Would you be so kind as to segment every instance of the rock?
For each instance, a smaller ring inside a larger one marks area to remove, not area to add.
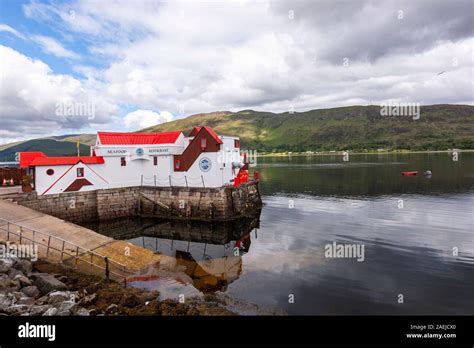
[[[25,274],[33,272],[32,271],[32,267],[33,269],[32,263],[31,261],[24,259],[17,259],[13,265],[13,268],[19,270]]]
[[[53,307],[51,307],[42,314],[44,316],[53,316],[57,315],[58,309],[57,309]]]
[[[52,291],[59,290],[67,290],[67,286],[63,283],[50,274],[41,273],[37,273],[36,275],[35,273],[35,279],[36,277],[34,284],[38,287],[42,294],[46,294]]]
[[[81,307],[77,308],[77,309],[75,313],[75,315],[80,316],[90,316],[90,314],[88,310],[82,307]]]
[[[21,292],[28,297],[37,298],[40,296],[40,291],[37,286],[31,285],[33,286],[27,286],[21,289]]]
[[[51,308],[50,306],[46,305],[38,305],[36,306],[32,306],[30,309],[30,315],[34,316],[38,316],[44,314],[47,310]]]
[[[141,302],[137,295],[133,294],[127,294],[123,296],[121,302],[119,303],[123,306],[127,307],[132,308],[136,306],[140,305]]]
[[[50,298],[46,295],[44,296],[43,296],[37,299],[36,304],[40,305],[44,305],[48,303],[49,299]]]
[[[21,286],[23,287],[27,286],[31,286],[32,285],[32,281],[28,278],[25,276],[20,275],[16,275],[14,278],[14,279],[19,281]]]
[[[80,305],[87,306],[93,304],[94,304],[95,301],[97,297],[97,294],[90,294],[92,295],[88,295],[82,298],[79,302]]]
[[[29,307],[28,305],[22,304],[15,305],[17,304],[15,304],[4,310],[4,312],[13,315],[19,315],[23,313],[28,311]]]
[[[6,278],[8,279],[0,279],[0,291],[15,291],[20,289],[21,288],[20,283],[19,281]]]
[[[75,311],[77,307],[77,304],[73,301],[64,301],[66,302],[62,302],[58,308],[58,310],[57,315],[62,316],[67,316],[73,314]]]
[[[4,294],[1,294],[0,292],[0,312],[3,312],[13,304],[13,299]]]
[[[0,262],[0,273],[8,273],[8,272],[12,266],[13,265],[13,261],[9,259],[1,259]]]
[[[118,305],[114,304],[109,305],[106,309],[105,312],[109,314],[113,314],[118,313],[119,309],[118,311]]]
[[[9,278],[14,279],[15,279],[16,276],[24,276],[23,272],[14,268],[10,268],[9,273],[8,271]]]
[[[71,299],[71,295],[69,292],[65,291],[55,291],[48,294],[49,299],[48,302],[48,303],[53,304],[57,304],[61,302],[67,301]]]
[[[29,297],[23,296],[25,297],[21,297],[17,302],[17,304],[24,304],[30,306],[34,305],[35,303],[35,298],[31,297]]]

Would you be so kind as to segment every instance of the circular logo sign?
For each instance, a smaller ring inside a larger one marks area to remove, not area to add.
[[[144,150],[141,148],[137,148],[136,151],[136,155],[141,156],[144,154]]]
[[[206,172],[208,172],[211,168],[212,164],[210,159],[206,157],[205,157],[201,159],[199,163],[199,168],[200,166],[201,171]]]

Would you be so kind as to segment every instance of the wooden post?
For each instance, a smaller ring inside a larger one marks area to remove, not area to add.
[[[63,256],[65,245],[65,240],[63,240],[62,248],[61,255],[61,262],[63,260]]]
[[[50,243],[51,239],[51,235],[49,235],[48,242],[48,244],[46,256],[47,258],[49,255]]]
[[[201,176],[203,187],[204,189],[205,187],[203,176],[202,174]]]
[[[156,188],[156,175],[154,175],[154,185]]]
[[[188,187],[188,184],[186,174],[184,178],[185,178],[186,187]]]
[[[20,225],[20,237],[19,242],[21,245],[22,241],[22,228]]]
[[[169,179],[170,187],[172,186],[171,181],[171,175],[169,175]]]
[[[76,257],[75,264],[77,268],[78,257],[79,251],[79,246],[77,246],[76,249]]]
[[[105,273],[106,279],[109,279],[109,266],[108,257],[106,257],[104,258],[105,264]]]

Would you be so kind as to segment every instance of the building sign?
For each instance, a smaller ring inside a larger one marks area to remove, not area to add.
[[[210,159],[206,157],[205,157],[201,159],[199,163],[199,168],[200,166],[201,171],[206,172],[207,172],[211,169],[212,165],[212,163]]]
[[[151,154],[155,154],[168,153],[169,151],[169,149],[167,148],[157,148],[155,149],[149,149],[148,153]]]
[[[127,154],[127,150],[123,149],[110,149],[112,150],[107,150],[107,154],[112,155],[125,155]]]

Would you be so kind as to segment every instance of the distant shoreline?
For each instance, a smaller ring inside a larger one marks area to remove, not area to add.
[[[452,150],[427,150],[415,151],[405,150],[383,151],[359,152],[355,152],[347,151],[351,155],[381,155],[404,154],[411,154],[434,153],[451,153],[455,150],[459,153],[466,152],[474,152],[474,149],[450,149]],[[332,152],[292,152],[264,153],[262,154],[258,153],[256,157],[288,157],[319,156],[342,155],[346,151],[336,151]]]

